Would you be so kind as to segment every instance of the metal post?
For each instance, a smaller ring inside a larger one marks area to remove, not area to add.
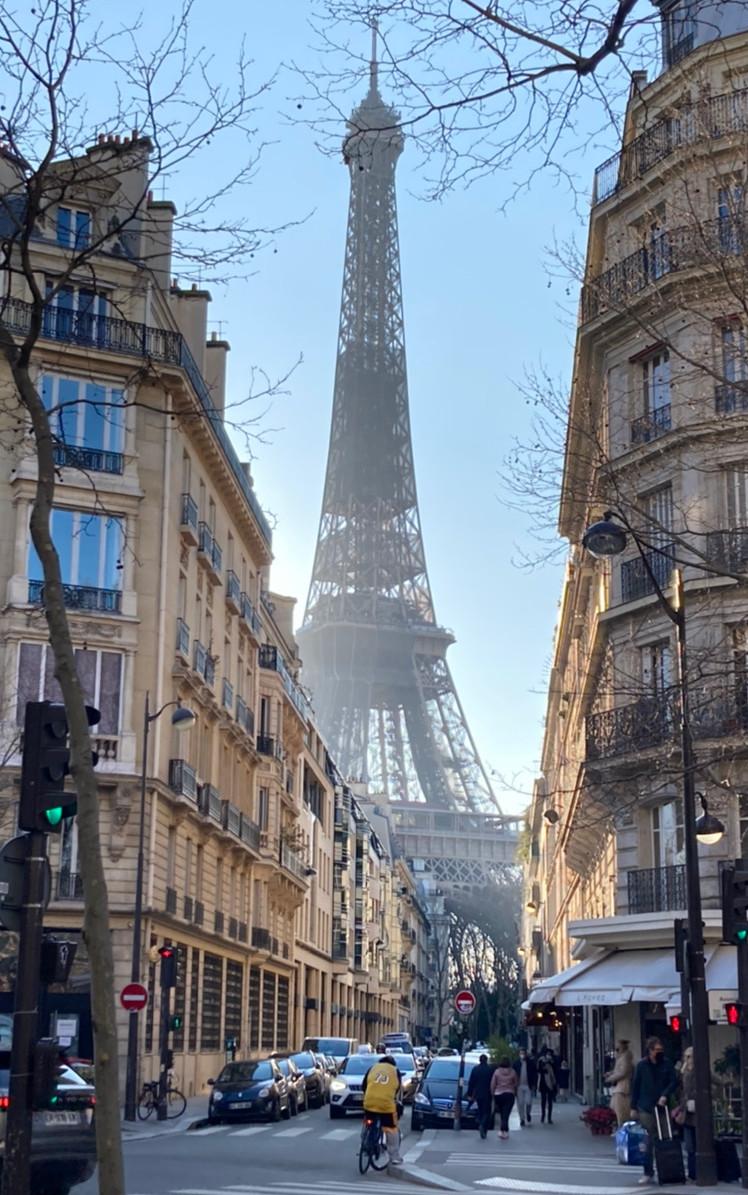
[[[454,1118],[453,1129],[460,1132],[462,1128],[462,1098],[464,1083],[465,1057],[465,1026],[463,1022],[462,1029],[460,1063],[458,1071],[458,1076],[457,1089],[454,1110]]]
[[[157,1106],[157,1120],[163,1120],[167,1119],[167,1101],[169,1058],[169,1028],[171,988],[162,985],[161,998],[159,1050],[160,1062],[158,1101]]]
[[[691,1031],[694,1044],[696,1157],[696,1183],[701,1186],[713,1185],[716,1181],[709,1039],[709,1010],[706,983],[698,847],[696,824],[695,762],[690,728],[687,659],[685,604],[682,572],[676,568],[674,576],[675,607],[678,650],[677,654],[683,777],[683,802],[689,950]]]
[[[149,694],[146,692],[143,727],[143,740],[140,794],[140,817],[136,874],[131,967],[131,982],[140,982],[142,922],[142,897],[144,862],[144,837],[149,729],[151,720],[149,706]],[[136,1121],[138,1065],[138,1012],[130,1012],[129,1017],[127,1051],[125,1100],[125,1120]]]
[[[748,942],[741,941],[737,943],[738,989],[738,1000],[741,1005],[741,1013],[739,1027],[739,1037],[741,1061],[742,1145],[741,1163],[742,1179],[742,1188],[748,1188],[748,1024],[745,1020],[745,1010],[748,1006]]]
[[[42,831],[34,831],[26,836],[27,852],[24,874],[23,903],[20,916],[18,962],[15,991],[9,1090],[4,1159],[2,1169],[2,1195],[30,1195],[30,1160],[32,1121],[31,1101],[32,1087],[33,1050],[37,1034],[38,1006],[45,886],[47,838]]]

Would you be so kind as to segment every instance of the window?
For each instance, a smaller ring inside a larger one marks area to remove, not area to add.
[[[58,464],[80,465],[84,469],[122,473],[125,423],[124,393],[122,389],[73,377],[46,374],[42,376],[41,394],[45,407],[50,415],[51,429],[57,440],[56,459]],[[87,452],[75,452],[84,448]]]
[[[123,665],[122,653],[77,648],[75,652],[76,666],[86,701],[100,711],[101,719],[95,729],[96,736],[119,735],[120,729]],[[62,702],[62,695],[54,675],[54,659],[51,647],[45,643],[21,642],[19,646],[17,688],[17,724],[23,725],[26,702],[48,700]]]
[[[258,823],[261,831],[267,831],[269,818],[269,789],[260,786],[258,797]]]
[[[227,960],[226,971],[225,1031],[225,1037],[235,1039],[237,1048],[241,1046],[242,1006],[243,974],[243,967],[241,963],[231,960]]]
[[[124,540],[123,521],[118,518],[56,508],[52,511],[51,526],[52,537],[59,556],[63,583],[68,586],[114,592],[121,590],[122,564],[121,560]],[[43,582],[42,567],[34,546],[29,542],[28,575],[31,582]]]
[[[743,858],[745,850],[748,850],[748,793],[742,792],[738,794],[738,816],[739,838],[737,857]]]
[[[103,343],[106,339],[106,320],[109,305],[106,295],[85,287],[63,286],[52,295],[55,285],[53,279],[46,282],[47,301],[44,312],[42,333],[46,338],[79,341],[85,343]]]
[[[248,1021],[249,1049],[254,1050],[259,1049],[260,1035],[260,1010],[261,972],[259,967],[251,966],[249,974],[248,1013]]]
[[[663,12],[663,52],[666,66],[671,67],[675,65],[693,49],[696,27],[693,12],[692,0],[677,0],[667,11]]]
[[[685,858],[684,845],[685,841],[681,801],[672,801],[654,808],[652,814],[653,854],[654,866],[658,868],[682,864]]]
[[[268,971],[263,971],[262,996],[261,1045],[262,1050],[274,1048],[275,1042],[276,986],[276,975]]]
[[[204,864],[204,846],[199,843],[196,847],[195,893],[196,901],[203,901]]]
[[[648,277],[652,280],[656,280],[670,272],[670,261],[669,232],[663,227],[664,221],[664,208],[662,214],[650,224],[646,235],[644,251]]]
[[[741,322],[734,320],[721,326],[721,342],[722,366],[724,381],[729,384],[745,381],[748,375],[746,368],[746,351],[745,332]]]
[[[650,415],[670,406],[671,401],[670,386],[670,369],[669,354],[667,350],[663,350],[646,359],[642,365],[642,371],[644,406],[645,413]]]
[[[224,891],[224,866],[223,862],[220,858],[216,864],[216,883],[215,906],[218,911],[223,911]]]
[[[78,830],[77,817],[63,819],[60,844],[60,874],[59,878],[60,894],[72,897],[77,895],[78,863]]]
[[[192,895],[193,891],[193,843],[191,839],[187,838],[185,844],[185,867],[184,890],[184,895],[188,897]]]
[[[203,960],[201,1050],[217,1051],[220,1047],[222,981],[223,961],[221,957],[205,952]]]
[[[56,239],[59,246],[80,250],[85,249],[90,245],[91,237],[91,214],[86,210],[60,206],[57,213],[56,232]]]
[[[673,508],[672,489],[671,484],[662,486],[646,495],[643,501],[646,518],[646,522],[644,532],[646,540],[656,546],[667,544],[671,541],[673,522]]]
[[[167,887],[171,888],[175,888],[176,858],[176,849],[177,833],[176,826],[172,825],[168,826],[167,839],[166,879]]]
[[[198,1012],[199,1004],[201,951],[193,946],[191,953],[190,990],[189,1001],[189,1027],[188,1050],[192,1052],[197,1051],[198,1033]],[[149,1001],[149,1006],[154,1002]]]
[[[661,697],[666,694],[673,684],[673,671],[672,650],[669,643],[658,643],[649,645],[640,649],[642,687],[645,693],[650,696]]]

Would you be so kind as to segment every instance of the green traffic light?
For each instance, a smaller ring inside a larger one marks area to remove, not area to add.
[[[744,942],[748,937],[748,928],[741,928],[736,931],[736,935],[739,941]]]
[[[49,825],[56,828],[60,823],[63,817],[63,811],[62,807],[54,807],[45,811],[45,818]]]

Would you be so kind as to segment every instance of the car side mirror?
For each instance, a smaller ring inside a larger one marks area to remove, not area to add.
[[[210,1086],[214,1086],[216,1081],[212,1078],[208,1078],[210,1079],[207,1079],[207,1085]]]

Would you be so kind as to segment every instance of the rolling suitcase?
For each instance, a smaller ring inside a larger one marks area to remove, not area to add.
[[[655,1106],[654,1111],[657,1131],[657,1135],[654,1143],[654,1158],[657,1178],[660,1185],[680,1183],[685,1184],[686,1179],[681,1140],[673,1137],[672,1127],[668,1110]],[[665,1128],[663,1132],[663,1121]]]

